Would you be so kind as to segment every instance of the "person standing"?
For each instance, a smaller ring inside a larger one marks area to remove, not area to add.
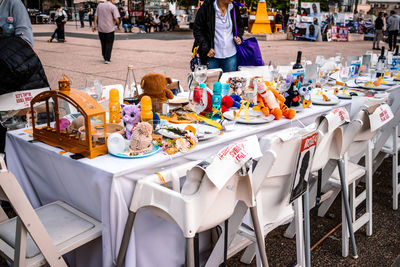
[[[81,25],[81,28],[84,28],[84,24],[85,10],[84,11],[83,7],[80,7],[79,13],[79,17]]]
[[[113,4],[112,0],[107,1],[99,4],[95,12],[93,28],[92,27],[93,32],[98,29],[99,38],[101,42],[102,54],[105,64],[109,64],[111,63],[110,59],[114,40],[115,23],[118,25],[118,30],[121,30],[121,26],[119,20],[120,15],[117,7]]]
[[[34,41],[33,43],[33,38],[32,27],[30,19],[25,7],[21,1],[17,0],[0,0],[0,28],[7,23],[7,17],[13,17],[13,22],[15,30],[15,36],[19,36],[29,43],[33,47]]]
[[[393,10],[389,13],[391,14],[387,21],[387,29],[389,33],[389,39],[388,37],[389,47],[389,51],[394,51],[391,49],[395,49],[397,42],[397,36],[399,31],[399,27],[400,19],[394,10]]]
[[[64,26],[67,20],[67,15],[65,11],[58,5],[57,4],[56,9],[55,15],[54,17],[57,27],[48,42],[52,42],[56,35],[57,33],[57,41],[60,42],[65,42],[65,33]]]
[[[242,37],[244,33],[244,29],[240,14],[239,8],[233,5],[233,0],[205,0],[205,1],[197,12],[193,28],[193,32],[195,40],[194,47],[199,46],[198,50],[202,64],[207,64],[209,69],[221,68],[225,72],[237,71],[236,45],[240,45],[242,42]],[[235,23],[237,30],[237,37],[235,33]]]
[[[88,18],[90,26],[91,28],[92,26],[92,24],[94,19],[94,15],[93,8],[89,7],[88,12]]]
[[[383,35],[383,28],[384,24],[383,17],[383,12],[379,12],[379,14],[376,20],[375,21],[375,34],[373,42],[373,49],[375,50],[379,50],[381,49],[379,45]],[[374,45],[377,44],[377,46]]]

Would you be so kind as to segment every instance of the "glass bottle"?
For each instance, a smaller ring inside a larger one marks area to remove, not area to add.
[[[137,85],[134,73],[133,66],[134,65],[128,65],[128,70],[125,83],[123,100],[124,104],[138,104],[139,102],[138,96],[139,96]]]

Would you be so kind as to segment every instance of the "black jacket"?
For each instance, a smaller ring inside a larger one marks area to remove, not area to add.
[[[211,48],[214,48],[215,22],[215,16],[214,1],[218,0],[205,0],[198,11],[195,20],[193,27],[193,32],[195,40],[193,48],[199,46],[198,52],[201,60],[203,64],[207,62],[207,54]],[[244,33],[244,29],[239,9],[235,4],[234,7],[231,11],[230,14],[232,21],[232,28],[233,36],[235,36],[235,24],[233,11],[235,10],[237,30],[237,36],[241,38]]]
[[[4,37],[0,38],[0,95],[16,91],[19,91],[49,87],[49,84],[42,65],[38,57],[29,44],[20,37],[13,36],[11,37]]]
[[[384,25],[383,19],[380,17],[378,17],[375,21],[375,30],[382,30]]]

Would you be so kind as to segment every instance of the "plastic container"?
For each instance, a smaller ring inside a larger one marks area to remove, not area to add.
[[[152,101],[150,97],[148,96],[143,96],[140,102],[141,106],[141,121],[143,122],[147,122],[153,125],[153,118],[152,105]]]
[[[2,35],[7,37],[16,35],[15,34],[15,30],[13,17],[8,17],[7,20],[6,24],[2,26],[3,31]]]
[[[217,119],[221,118],[221,117],[220,113],[215,113],[215,111],[219,111],[221,110],[222,94],[221,96],[222,86],[220,82],[215,82],[213,86],[212,106],[214,115],[212,117],[213,119]]]
[[[121,119],[121,107],[119,101],[119,91],[116,89],[114,88],[110,90],[109,95],[109,122],[112,123],[120,123]]]

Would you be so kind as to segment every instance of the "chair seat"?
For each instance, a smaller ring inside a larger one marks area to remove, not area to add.
[[[365,171],[364,167],[349,161],[347,167],[347,176],[346,178],[347,184],[351,184],[351,183],[365,175],[366,171]],[[341,186],[340,182],[340,178],[338,168],[336,168],[329,180],[330,183],[336,187],[340,187]]]
[[[58,201],[53,203],[43,206],[35,210],[37,214],[54,243],[57,247],[68,241],[70,241],[84,233],[95,230],[95,232],[91,234],[94,239],[101,235],[101,230],[100,223],[92,219],[86,215],[74,209],[63,202]],[[0,238],[14,249],[15,247],[16,224],[17,218],[15,217],[0,224]],[[26,258],[28,259],[33,258],[41,253],[29,234],[29,232],[27,237]],[[79,243],[79,239],[74,241]]]
[[[387,140],[383,147],[382,146],[382,151],[385,153],[389,154],[393,154],[393,138],[391,135]],[[397,151],[399,151],[400,149],[400,137],[397,137]]]

